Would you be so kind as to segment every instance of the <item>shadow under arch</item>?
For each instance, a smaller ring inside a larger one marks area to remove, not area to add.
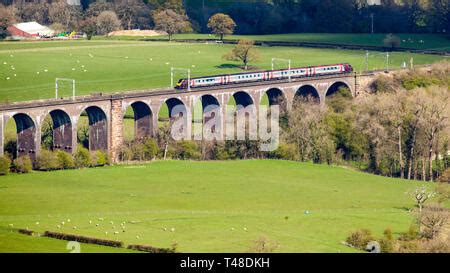
[[[294,96],[294,103],[299,99],[306,100],[304,99],[315,101],[313,102],[320,103],[320,97],[318,91],[313,86],[309,85],[304,85],[300,87],[299,87]]]
[[[136,101],[130,105],[133,110],[134,126],[134,138],[137,140],[147,138],[153,136],[153,113],[149,105],[141,101]]]
[[[339,90],[341,93],[341,90],[345,89],[347,94],[341,94],[344,95],[346,97],[352,97],[352,93],[350,88],[348,84],[344,82],[340,81],[338,81],[334,83],[327,89],[326,96],[326,97],[331,96],[338,92]]]
[[[72,143],[72,124],[71,120],[69,116],[65,111],[58,109],[55,110],[51,110],[49,114],[51,118],[52,130],[52,135],[51,133],[52,141],[52,145],[50,148],[54,150],[58,149],[59,150],[63,150],[71,154],[73,150]],[[45,136],[43,133],[41,139],[43,139]]]
[[[17,140],[16,155],[17,157],[24,156],[29,156],[33,162],[36,158],[36,128],[35,123],[32,118],[28,115],[23,113],[19,113],[12,116],[16,124]]]
[[[84,110],[88,116],[89,124],[89,131],[88,129],[89,139],[88,137],[89,142],[88,146],[90,151],[102,150],[105,151],[108,149],[108,130],[107,119],[106,115],[103,110],[99,107],[95,106],[89,106]]]

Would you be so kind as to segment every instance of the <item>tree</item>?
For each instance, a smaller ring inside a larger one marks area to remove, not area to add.
[[[391,47],[389,48],[394,49],[396,47],[400,46],[401,42],[400,38],[392,34],[389,34],[384,38],[383,43],[386,47]]]
[[[7,7],[1,4],[0,5],[0,39],[4,39],[8,34],[7,32],[7,28],[15,22],[15,18],[13,9],[11,7]]]
[[[245,40],[240,40],[236,46],[234,47],[232,51],[224,55],[223,58],[227,60],[234,61],[242,61],[244,64],[244,69],[247,70],[248,68],[248,63],[259,59],[259,54],[254,48],[254,41],[243,39]]]
[[[87,40],[91,40],[92,36],[96,34],[97,29],[96,18],[92,17],[89,17],[80,22],[80,28],[86,35]]]
[[[233,34],[236,25],[232,18],[229,16],[225,14],[221,13],[218,13],[212,16],[211,16],[208,22],[207,26],[210,30],[211,28],[212,33],[217,35],[220,36],[220,39],[223,40],[224,35],[229,35]]]
[[[97,26],[97,31],[99,34],[106,35],[111,32],[119,29],[121,25],[121,23],[117,16],[115,12],[111,11],[102,11],[97,18],[96,24]]]
[[[440,132],[444,131],[448,126],[448,120],[450,116],[449,106],[450,104],[450,98],[448,95],[448,87],[437,87],[433,86],[425,90],[418,90],[417,92],[421,91],[428,93],[426,97],[424,110],[423,117],[421,121],[421,125],[423,129],[427,143],[428,155],[428,162],[429,180],[433,182],[433,170],[432,166],[433,158],[433,148],[437,146],[436,143],[437,138]]]
[[[47,2],[41,1],[43,2],[32,2],[28,3],[24,2],[20,2],[16,5],[17,11],[16,16],[17,14],[18,20],[25,22],[34,21],[35,21],[39,23],[45,24],[49,23],[48,12],[49,14],[49,5]]]
[[[148,7],[142,1],[136,0],[120,0],[115,6],[115,11],[122,23],[123,28],[130,30],[137,26],[140,27],[141,23],[148,26],[150,21],[149,17],[150,11]]]
[[[165,31],[169,37],[169,41],[171,41],[173,34],[184,32],[188,32],[191,28],[190,24],[186,15],[179,14],[174,11],[170,9],[166,9],[168,10],[163,10],[154,14],[153,18],[155,25],[155,29]]]
[[[81,12],[79,7],[68,5],[66,1],[56,1],[51,4],[49,8],[48,13],[49,20],[53,23],[59,23],[63,25],[66,29],[77,26],[78,20],[81,16]]]
[[[86,11],[85,16],[88,17],[97,17],[101,13],[104,11],[110,11],[114,10],[114,8],[113,4],[109,2],[105,2],[101,1],[102,2],[96,1],[98,2],[91,3]]]
[[[65,26],[58,22],[56,22],[50,25],[50,29],[51,29],[57,34],[63,32],[67,30]]]

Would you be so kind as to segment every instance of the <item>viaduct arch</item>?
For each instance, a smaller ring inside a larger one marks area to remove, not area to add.
[[[169,121],[173,123],[177,122],[181,125],[178,133],[188,136],[192,136],[191,128],[192,124],[192,114],[194,106],[197,101],[201,102],[203,124],[212,119],[220,119],[220,128],[212,128],[222,134],[226,134],[225,122],[229,102],[232,98],[240,108],[235,109],[236,113],[249,106],[253,111],[245,113],[245,118],[252,118],[249,123],[252,127],[257,125],[255,119],[259,110],[263,96],[267,95],[269,105],[279,105],[290,110],[295,99],[307,96],[311,96],[320,103],[324,103],[327,96],[331,96],[342,87],[348,88],[353,96],[358,95],[358,83],[356,75],[349,74],[345,75],[332,75],[313,78],[306,78],[256,83],[193,89],[191,91],[167,89],[119,93],[104,95],[95,95],[64,99],[54,99],[6,104],[0,104],[0,146],[5,147],[5,124],[10,118],[14,119],[17,125],[17,156],[28,155],[34,160],[39,153],[41,146],[40,141],[43,118],[50,113],[52,119],[53,131],[53,149],[60,149],[69,152],[75,152],[77,143],[77,127],[81,113],[85,111],[89,122],[89,149],[93,151],[98,150],[108,151],[113,161],[117,158],[119,149],[123,142],[123,120],[126,106],[132,106],[134,113],[135,138],[154,137],[158,124],[158,115],[162,105],[166,104],[169,110]]]

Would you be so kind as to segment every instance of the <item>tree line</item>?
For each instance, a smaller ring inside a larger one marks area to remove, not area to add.
[[[374,31],[380,33],[448,33],[450,24],[450,6],[448,0],[381,0],[381,5],[368,5],[366,0],[271,0],[249,1],[172,0],[168,1],[156,0],[81,0],[81,5],[77,6],[68,5],[65,0],[0,0],[0,29],[6,29],[7,25],[15,22],[36,21],[46,25],[55,24],[55,28],[67,30],[79,30],[89,24],[103,12],[109,12],[108,16],[104,16],[102,25],[109,22],[114,28],[129,29],[149,29],[157,27],[157,18],[156,14],[164,10],[169,10],[179,16],[173,23],[174,16],[165,16],[166,21],[172,21],[171,26],[165,28],[176,28],[175,32],[192,32],[209,33],[211,29],[209,22],[212,15],[219,13],[224,13],[229,15],[235,23],[235,34],[266,34],[304,32],[350,33],[367,33],[372,31],[372,18]],[[98,32],[104,34],[105,29],[100,28]],[[183,20],[183,27],[176,23]]]
[[[444,33],[449,31],[450,21],[450,6],[448,0],[381,0],[381,5],[368,5],[366,0],[285,0],[237,1],[186,0],[186,9],[188,14],[201,28],[201,32],[207,32],[206,23],[210,16],[218,12],[229,14],[236,22],[237,26],[236,33],[241,34],[262,34],[308,32],[343,33],[370,33],[372,29],[372,17],[373,15],[374,31],[378,33],[398,33],[423,32]]]

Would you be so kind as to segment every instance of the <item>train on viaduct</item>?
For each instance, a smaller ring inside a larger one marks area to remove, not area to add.
[[[101,149],[107,151],[112,161],[116,161],[120,150],[124,142],[124,117],[127,107],[132,107],[134,111],[135,138],[154,137],[157,131],[159,110],[166,103],[170,115],[172,107],[179,106],[184,107],[186,115],[183,117],[186,127],[192,126],[192,110],[195,104],[200,101],[203,109],[212,108],[207,106],[213,106],[220,109],[220,113],[225,117],[228,101],[233,97],[237,105],[247,106],[254,105],[257,112],[263,96],[267,94],[271,105],[280,102],[277,98],[282,97],[284,102],[282,106],[288,111],[292,108],[295,97],[309,95],[316,98],[320,103],[324,103],[327,97],[342,87],[348,88],[353,96],[358,96],[362,89],[361,82],[372,75],[358,75],[354,73],[333,75],[294,79],[210,87],[187,90],[178,90],[174,88],[103,94],[99,93],[71,98],[52,99],[35,101],[0,104],[0,145],[5,146],[5,126],[10,119],[14,119],[17,129],[17,156],[29,155],[33,161],[41,150],[41,143],[42,127],[45,119],[49,114],[53,122],[53,149],[60,149],[71,153],[75,152],[77,145],[77,125],[83,112],[87,113],[89,121],[89,149],[93,151]],[[204,111],[205,118],[209,114]],[[5,151],[1,148],[0,153]]]

